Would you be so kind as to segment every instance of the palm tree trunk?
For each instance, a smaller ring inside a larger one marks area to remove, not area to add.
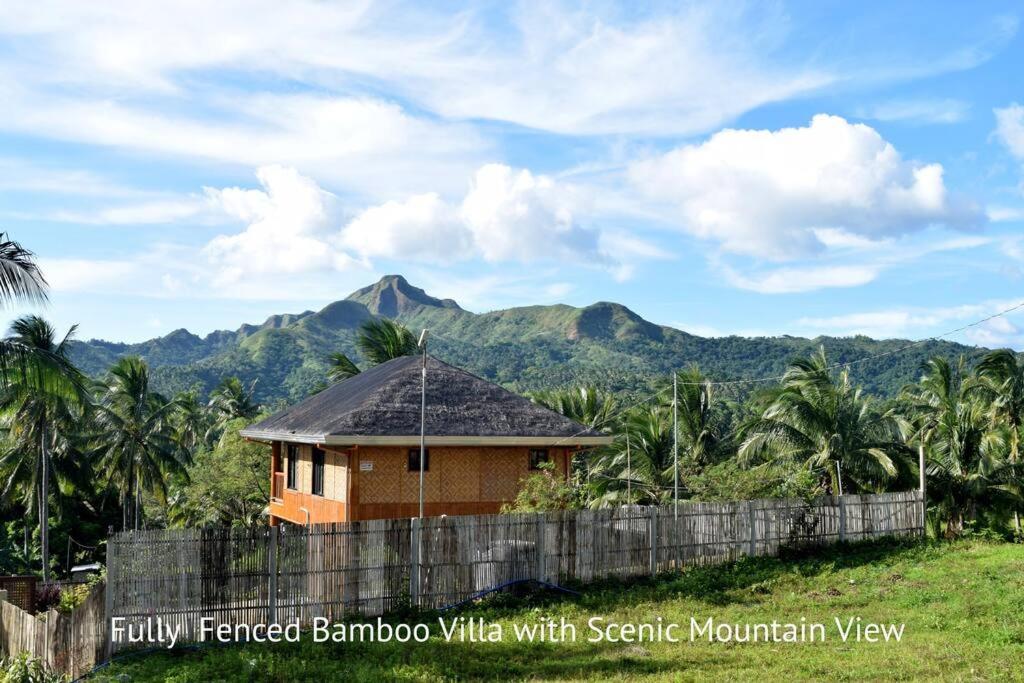
[[[48,511],[49,471],[49,448],[45,424],[44,422],[40,427],[41,467],[42,465],[41,480],[40,517],[41,549],[42,577],[45,584],[49,579],[49,556]]]

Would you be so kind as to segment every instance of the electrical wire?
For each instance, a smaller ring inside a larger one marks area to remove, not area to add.
[[[985,317],[954,329],[909,343],[900,347],[854,360],[827,365],[825,369],[829,372],[896,354],[925,343],[943,338],[969,329],[1024,308],[1024,300],[1014,305]],[[608,423],[613,419],[638,406],[645,404],[672,388],[668,386],[661,389],[644,398],[633,403],[576,433],[557,440],[551,445],[560,445]],[[744,379],[720,381],[678,382],[679,385],[690,386],[732,386],[765,382],[777,382],[786,378],[785,374]]]

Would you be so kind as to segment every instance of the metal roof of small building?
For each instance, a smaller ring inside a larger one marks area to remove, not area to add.
[[[241,436],[255,439],[343,445],[407,445],[419,444],[422,356],[405,356],[380,364],[333,385],[321,392],[242,430]],[[428,355],[427,366],[425,432],[427,445],[544,445],[585,446],[611,443],[610,438],[497,385]]]

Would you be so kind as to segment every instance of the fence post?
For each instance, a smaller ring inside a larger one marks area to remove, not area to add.
[[[414,607],[418,605],[420,589],[420,562],[421,540],[421,518],[412,518],[410,528],[410,585],[409,589],[410,597],[410,604]]]
[[[546,544],[545,540],[546,524],[546,514],[542,512],[537,515],[536,526],[537,573],[538,581],[543,582],[547,582],[546,564]]]
[[[649,506],[649,532],[651,549],[650,550],[650,575],[653,576],[657,574],[658,560],[658,516],[659,510],[656,505]]]
[[[749,548],[749,556],[756,556],[757,552],[756,514],[755,501],[751,500],[748,504],[749,524],[750,531]]]
[[[278,555],[279,531],[280,527],[276,525],[270,527],[268,547],[268,620],[270,624],[277,624],[278,577],[278,569],[277,567]]]
[[[846,506],[845,508],[844,497],[840,495],[837,499],[838,501],[839,523],[839,542],[845,542],[847,533],[846,529],[847,525]]]
[[[116,542],[112,534],[108,532],[108,537],[105,550],[106,572],[106,578],[104,590],[104,624],[103,628],[104,638],[104,647],[103,662],[111,661],[113,648],[112,631],[113,605],[116,580],[117,559]]]

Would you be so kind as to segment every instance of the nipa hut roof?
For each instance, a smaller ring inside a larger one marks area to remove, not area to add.
[[[242,430],[242,436],[255,439],[342,445],[413,445],[419,443],[421,399],[421,356],[406,356],[377,365]],[[425,435],[428,445],[543,445],[588,446],[610,443],[610,438],[512,392],[428,355],[427,362]]]

